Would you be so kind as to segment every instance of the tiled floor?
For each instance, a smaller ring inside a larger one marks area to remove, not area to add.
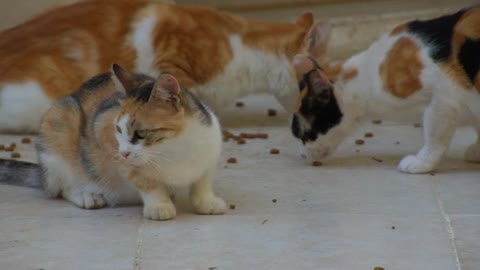
[[[368,123],[351,138],[342,145],[338,153],[321,167],[309,166],[299,157],[298,144],[292,137],[287,127],[288,117],[269,96],[245,98],[245,108],[228,108],[223,119],[224,127],[233,132],[269,132],[270,138],[266,140],[250,140],[244,145],[237,145],[232,142],[224,143],[224,153],[216,179],[216,191],[230,203],[237,207],[223,216],[201,216],[192,214],[182,195],[178,200],[182,210],[175,220],[162,223],[141,219],[141,206],[95,210],[81,210],[64,201],[46,199],[40,190],[0,185],[0,269],[62,270],[67,269],[111,270],[130,269],[219,269],[372,269],[377,265],[389,270],[422,269],[448,270],[453,269],[480,270],[480,165],[467,163],[461,160],[462,151],[474,138],[473,130],[461,129],[456,135],[448,156],[434,175],[406,175],[398,172],[395,166],[403,155],[417,151],[422,142],[422,129],[413,127],[414,120],[400,123],[385,121],[380,125]],[[352,141],[370,130],[375,135],[362,146],[355,145]],[[34,160],[33,149],[21,144],[21,152],[27,159]],[[275,117],[267,117],[266,108],[278,108],[281,113]],[[18,142],[20,137],[5,137],[0,137],[0,143]],[[237,157],[238,163],[225,166],[228,157]],[[269,148],[279,148],[280,155],[270,155]]]

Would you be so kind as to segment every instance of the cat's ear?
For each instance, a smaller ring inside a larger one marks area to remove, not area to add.
[[[133,75],[125,70],[119,65],[117,64],[113,64],[112,67],[112,72],[114,75],[112,78],[113,81],[118,92],[119,91],[125,93],[133,88]]]
[[[179,83],[175,77],[169,74],[161,74],[155,83],[149,100],[158,101],[171,104],[176,106],[180,100],[180,87]]]
[[[326,53],[328,48],[328,44],[330,39],[332,26],[331,23],[324,21],[319,21],[314,23],[305,37],[305,43],[306,49],[310,55],[317,59],[322,63],[324,58],[326,57]]]
[[[306,12],[297,18],[296,23],[296,25],[300,26],[305,29],[307,29],[311,28],[312,25],[314,20],[313,15],[311,12]]]

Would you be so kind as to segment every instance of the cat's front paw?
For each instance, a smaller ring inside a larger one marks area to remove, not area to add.
[[[99,209],[104,207],[107,205],[106,201],[101,193],[85,192],[79,192],[71,197],[71,201],[76,205],[81,208],[88,209]]]
[[[159,203],[147,205],[144,206],[143,213],[144,217],[149,219],[156,220],[168,220],[173,219],[176,215],[176,209],[174,205],[170,202],[166,203]]]
[[[222,198],[214,196],[208,196],[204,197],[193,198],[192,203],[195,210],[198,214],[217,215],[224,214],[226,210],[226,204],[224,200]]]
[[[401,172],[412,174],[419,174],[431,172],[434,168],[434,165],[431,164],[420,159],[413,155],[409,155],[409,156],[404,157],[401,161],[398,167]]]
[[[465,152],[464,157],[466,161],[473,162],[480,162],[480,145],[478,144],[473,144],[469,146]]]

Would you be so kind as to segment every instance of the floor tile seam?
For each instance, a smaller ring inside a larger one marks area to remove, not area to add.
[[[441,198],[439,190],[439,185],[438,180],[434,182],[435,196],[442,216],[444,220],[449,239],[450,245],[454,254],[457,268],[457,270],[462,270],[462,267],[458,251],[455,240],[455,235],[450,217],[446,211],[445,208],[443,200]]]
[[[136,245],[134,257],[133,270],[140,270],[141,268],[141,260],[143,241],[143,231],[145,223],[143,219],[142,222],[138,229]]]

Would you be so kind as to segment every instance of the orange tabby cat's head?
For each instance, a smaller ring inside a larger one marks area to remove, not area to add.
[[[145,75],[135,74],[130,73],[124,70],[118,65],[113,65],[112,69],[116,80],[117,88],[125,92],[125,98],[121,103],[119,113],[115,120],[115,134],[118,144],[118,150],[121,157],[133,164],[139,165],[145,163],[148,159],[150,154],[149,150],[175,137],[180,134],[185,126],[186,120],[185,109],[181,106],[180,86],[178,82],[173,76],[166,74],[160,75],[158,80]]]

